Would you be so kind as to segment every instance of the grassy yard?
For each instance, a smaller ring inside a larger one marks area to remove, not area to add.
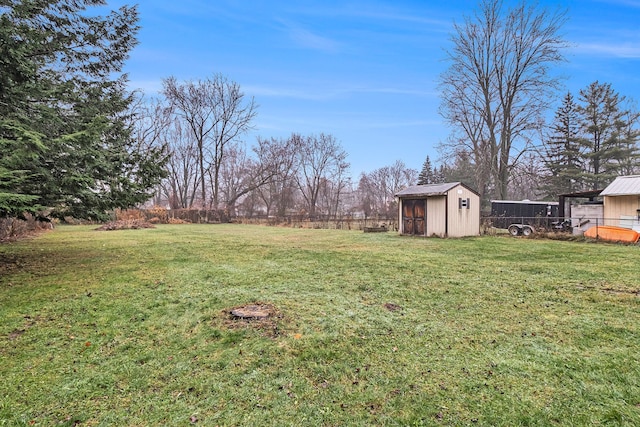
[[[640,248],[631,246],[495,237],[460,239],[422,239],[401,237],[394,233],[370,233],[228,225],[166,225],[155,229],[99,232],[87,227],[63,227],[31,240],[0,246],[0,425],[264,426],[577,425],[640,425]],[[232,321],[228,310],[254,301],[272,305],[277,314],[265,322]]]

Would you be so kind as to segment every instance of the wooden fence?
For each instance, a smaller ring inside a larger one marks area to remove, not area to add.
[[[250,218],[240,217],[231,217],[224,211],[189,209],[176,209],[170,210],[158,208],[150,209],[137,209],[119,210],[115,212],[115,220],[141,220],[159,224],[193,223],[198,224],[233,223],[317,229],[332,229],[351,230],[380,229],[385,228],[390,231],[398,231],[398,223],[397,218],[355,218],[351,217],[331,218],[322,217],[311,219],[303,215],[293,215],[282,217],[254,217]]]

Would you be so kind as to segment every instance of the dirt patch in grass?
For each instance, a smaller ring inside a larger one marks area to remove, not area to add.
[[[385,309],[392,312],[400,310],[402,310],[402,307],[396,304],[392,303],[385,303],[384,306]]]
[[[0,253],[0,274],[5,274],[11,271],[19,270],[27,265],[27,256],[19,256],[11,254],[4,254]]]
[[[234,307],[224,310],[225,322],[225,326],[231,329],[252,329],[260,331],[263,335],[271,337],[276,337],[281,335],[279,325],[284,316],[274,305],[263,302],[254,302]]]
[[[8,335],[8,339],[10,340],[14,340],[16,339],[26,332],[26,330],[24,329],[15,329],[15,330],[9,333]]]
[[[115,221],[109,222],[103,225],[96,229],[98,231],[106,231],[121,230],[136,229],[155,228],[155,225],[145,221],[139,220],[121,220],[119,221]]]
[[[576,286],[576,289],[581,290],[599,290],[605,293],[625,295],[634,295],[640,297],[640,289],[632,288],[628,289],[620,288],[607,287],[589,286],[579,285],[581,286]]]
[[[8,339],[11,341],[18,339],[21,336],[30,328],[35,325],[35,320],[37,320],[38,319],[33,319],[29,316],[25,316],[25,322],[22,328],[19,328],[15,329],[7,335]]]

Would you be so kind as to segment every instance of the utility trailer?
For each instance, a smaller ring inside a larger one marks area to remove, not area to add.
[[[491,215],[493,227],[505,229],[513,236],[521,235],[528,236],[532,234],[538,229],[558,229],[564,226],[564,221],[559,221],[558,214],[559,202],[535,201],[525,200],[521,201],[501,200],[491,200]]]

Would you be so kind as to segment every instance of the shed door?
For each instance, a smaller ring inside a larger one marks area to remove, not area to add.
[[[413,235],[425,235],[426,213],[426,199],[405,199],[403,202],[403,233]]]

